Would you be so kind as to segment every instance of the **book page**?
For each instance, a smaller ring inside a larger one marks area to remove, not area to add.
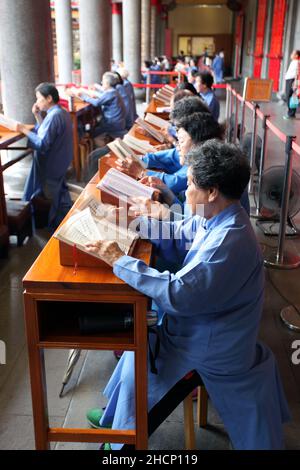
[[[127,144],[124,140],[120,140],[118,143],[118,144],[123,151],[130,157],[137,162],[145,169],[146,167],[146,165],[134,152]]]
[[[112,152],[120,159],[122,160],[126,159],[125,153],[124,155],[122,151],[118,146],[117,147],[116,141],[112,141],[114,142],[109,142],[107,145]]]
[[[96,224],[92,216],[89,207],[71,216],[65,223],[54,235],[56,238],[61,239],[64,241],[72,242],[70,243],[83,246],[87,243],[99,239],[99,232]]]
[[[133,242],[138,238],[138,234],[130,230],[126,230],[125,228],[119,227],[112,223],[103,219],[96,222],[98,230],[100,234],[99,240],[116,241],[120,249],[127,255],[129,251]]]
[[[140,118],[137,118],[136,123],[144,129],[159,142],[163,143],[165,139],[162,133],[159,131],[153,128],[151,125]]]
[[[81,202],[77,207],[80,211],[88,207],[89,208],[94,219],[102,219],[107,217],[111,217],[111,213],[115,208],[116,207],[110,204],[104,204],[100,201],[99,201],[92,195],[90,195]]]
[[[124,140],[127,144],[127,145],[132,147],[133,149],[142,154],[150,152],[155,152],[156,148],[150,144],[150,142],[145,140],[141,140],[129,134],[124,135]]]
[[[5,114],[0,113],[0,125],[12,131],[17,132],[17,125],[19,124],[18,121],[15,120],[4,115]]]
[[[169,126],[169,122],[151,113],[147,113],[146,118],[145,116],[145,121],[149,122],[149,123],[154,125],[160,128],[166,128]]]
[[[154,188],[149,187],[140,183],[136,181],[132,178],[113,168],[111,168],[102,179],[96,187],[116,197],[130,201],[134,197],[145,197],[151,199],[154,191]]]
[[[156,107],[157,112],[162,113],[169,113],[171,112],[171,108],[168,106],[164,107]]]

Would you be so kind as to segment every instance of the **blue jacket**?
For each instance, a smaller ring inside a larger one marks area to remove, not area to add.
[[[183,377],[193,369],[200,374],[211,399],[223,422],[235,449],[247,450],[254,449],[280,449],[284,447],[282,423],[290,418],[276,363],[270,349],[257,340],[264,299],[264,277],[263,258],[249,219],[245,212],[237,202],[203,224],[203,218],[195,216],[180,222],[164,223],[149,219],[141,219],[141,234],[152,241],[159,255],[168,260],[180,262],[182,267],[175,274],[168,271],[160,272],[146,265],[143,261],[124,255],[113,266],[114,274],[138,291],[153,299],[164,314],[162,324],[156,328],[161,342],[156,364],[159,373],[153,374],[148,367],[148,406],[149,410]],[[113,429],[131,429],[135,427],[134,387],[134,352],[125,352],[122,357],[104,391],[108,401],[101,423],[105,427],[110,421]],[[151,344],[155,342],[154,335],[149,335]],[[114,444],[113,449],[121,446]]]
[[[48,223],[50,229],[55,229],[62,219],[66,214],[72,205],[65,181],[65,176],[68,168],[73,158],[73,135],[71,119],[69,113],[58,105],[55,105],[48,111],[46,116],[40,125],[36,125],[34,131],[30,132],[28,136],[29,146],[36,150],[33,160],[31,169],[25,185],[23,199],[29,201],[34,197],[42,193],[52,200],[49,216]]]

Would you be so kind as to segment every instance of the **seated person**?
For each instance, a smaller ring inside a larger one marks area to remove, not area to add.
[[[197,74],[195,83],[195,87],[200,97],[204,100],[211,112],[215,120],[218,121],[220,112],[220,105],[212,89],[213,81],[213,77],[209,72],[205,72]]]
[[[36,101],[33,106],[32,111],[35,117],[37,123],[33,131],[29,131],[23,124],[18,124],[18,131],[24,133],[28,138],[29,146],[35,150],[31,170],[26,182],[24,191],[23,200],[29,201],[35,197],[40,196],[48,199],[51,203],[48,220],[48,228],[53,232],[73,205],[66,185],[65,178],[67,170],[73,158],[73,141],[72,122],[69,113],[58,105],[59,99],[59,95],[58,91],[52,83],[42,83],[35,88],[36,97]],[[41,113],[46,113],[44,118]]]
[[[201,378],[225,426],[234,448],[238,450],[280,449],[284,447],[282,423],[290,418],[277,366],[271,350],[257,339],[264,298],[264,277],[263,258],[249,219],[239,202],[241,196],[249,180],[250,172],[248,162],[237,147],[213,139],[193,148],[188,155],[189,165],[187,200],[192,208],[193,216],[180,222],[166,223],[146,218],[139,219],[141,236],[149,239],[160,255],[167,259],[180,258],[182,267],[175,274],[165,271],[161,273],[138,259],[124,255],[115,241],[100,241],[87,245],[90,252],[97,253],[112,267],[115,275],[143,294],[152,298],[164,313],[162,323],[155,328],[156,334],[149,334],[149,347],[156,352],[155,371],[149,360],[148,375],[148,397],[149,427],[151,428],[151,412],[178,381],[191,371],[196,371]],[[134,352],[127,351],[122,356],[103,393],[108,399],[106,408],[98,411],[98,425],[102,427],[110,426],[114,429],[135,429],[135,391]],[[205,217],[205,225],[197,214],[199,206]],[[111,444],[112,449],[120,449],[123,444]],[[161,407],[161,421],[167,417]],[[168,238],[162,236],[167,233]]]
[[[121,76],[118,72],[114,71],[115,75],[117,76],[118,82],[116,85],[116,89],[119,93],[123,101],[125,107],[126,115],[125,114],[126,129],[129,130],[133,125],[135,120],[134,113],[134,109],[132,100],[131,93],[128,87],[125,87],[123,80]]]
[[[132,102],[133,116],[134,120],[137,119],[138,116],[136,110],[136,103],[133,85],[132,84],[128,79],[129,73],[126,69],[122,68],[121,67],[118,71],[121,76],[123,80],[123,83],[128,92],[131,97]]]
[[[122,99],[116,88],[115,88],[118,82],[116,75],[112,72],[104,72],[102,79],[102,89],[94,92],[94,97],[90,97],[89,95],[79,91],[79,96],[85,101],[100,109],[103,117],[99,124],[95,130],[94,137],[106,133],[114,137],[122,137],[126,132],[126,123],[125,119],[126,113],[125,107]]]
[[[189,83],[191,82],[186,82],[184,81],[179,84],[177,88],[179,90],[186,90],[190,91],[193,95],[198,95],[197,91],[194,85],[195,84]]]
[[[141,178],[148,176],[157,177],[171,189],[176,195],[187,188],[187,167],[184,163],[184,160],[180,161],[180,154],[177,148],[165,150],[159,152],[146,154],[142,159],[147,166],[147,171],[137,162],[132,160],[124,161],[117,161],[117,169],[136,178]],[[189,145],[193,145],[198,144],[206,140],[214,138],[222,138],[223,134],[223,128],[215,121],[210,113],[194,113],[186,118],[187,123],[186,127],[189,138]],[[148,170],[148,168],[155,168],[165,170],[161,171]],[[195,99],[201,103],[200,99]],[[178,121],[176,125],[180,125]]]

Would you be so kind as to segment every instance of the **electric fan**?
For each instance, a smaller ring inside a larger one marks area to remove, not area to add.
[[[268,221],[258,221],[257,224],[263,231],[267,235],[278,235],[279,225],[278,223],[280,215],[285,170],[283,166],[275,166],[269,168],[262,174],[261,189],[260,194],[258,194],[258,187],[256,186],[254,195],[256,207],[258,208],[262,218]],[[300,211],[300,178],[297,172],[292,170],[291,185],[289,199],[288,221],[287,228],[287,235],[293,235],[299,231],[293,227],[292,218]]]

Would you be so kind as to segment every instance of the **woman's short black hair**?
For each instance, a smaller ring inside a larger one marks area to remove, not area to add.
[[[117,76],[118,79],[118,83],[121,85],[123,85],[123,79],[120,74],[116,71],[112,72]]]
[[[206,104],[203,102],[199,96],[188,96],[175,103],[172,111],[170,114],[170,119],[176,126],[176,122],[180,119],[193,113],[198,112],[206,112],[210,113],[210,111]]]
[[[194,95],[198,95],[198,94],[195,88],[192,83],[188,82],[182,82],[178,85],[177,89],[180,90],[186,90],[191,91]]]
[[[188,133],[192,140],[193,144],[200,144],[200,143],[210,139],[223,139],[224,133],[224,127],[217,122],[216,122],[211,113],[203,112],[199,112],[184,116],[176,122],[177,128],[182,128]]]
[[[250,175],[250,168],[247,159],[243,154],[238,147],[232,144],[225,143],[217,139],[213,139],[207,141],[201,145],[193,146],[187,155],[187,157],[191,170],[194,183],[197,187],[202,189],[217,188],[223,196],[229,199],[239,200],[249,181]]]
[[[35,90],[35,93],[39,92],[40,94],[46,98],[49,96],[51,96],[55,104],[59,102],[59,94],[57,89],[54,84],[46,82],[43,82],[38,85]]]
[[[213,84],[214,80],[212,74],[208,72],[203,72],[199,74],[199,75],[201,79],[202,84],[208,86],[206,87],[211,88]]]

